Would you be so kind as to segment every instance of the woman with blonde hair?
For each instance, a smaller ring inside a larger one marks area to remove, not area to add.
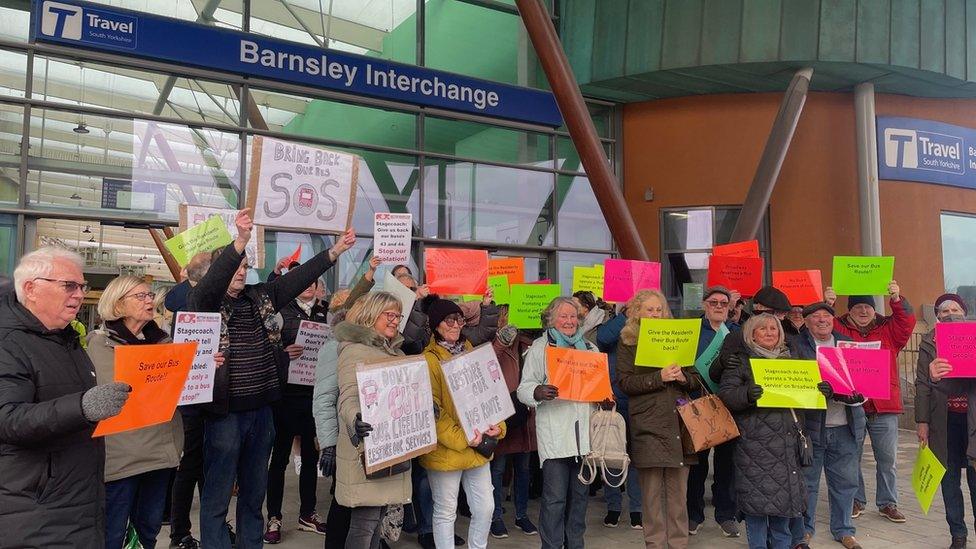
[[[408,471],[376,479],[366,478],[362,458],[363,440],[372,430],[372,426],[362,420],[356,371],[356,364],[372,363],[403,355],[400,348],[404,340],[397,329],[402,315],[402,305],[397,297],[387,292],[373,292],[357,300],[347,314],[346,320],[335,327],[334,334],[338,344],[338,419],[340,427],[337,443],[335,498],[339,504],[352,509],[349,529],[345,545],[346,549],[376,549],[380,543],[380,527],[387,506],[408,503],[411,497],[411,477]]]
[[[665,296],[657,290],[640,290],[627,304],[627,320],[621,332],[616,355],[616,370],[620,389],[630,398],[629,413],[629,438],[632,463],[637,469],[643,501],[643,530],[646,548],[687,548],[689,535],[686,500],[689,465],[697,462],[697,455],[692,451],[686,451],[682,442],[688,436],[675,407],[680,400],[689,400],[688,390],[702,382],[693,367],[682,368],[674,364],[638,368],[635,363],[641,318],[672,318]]]

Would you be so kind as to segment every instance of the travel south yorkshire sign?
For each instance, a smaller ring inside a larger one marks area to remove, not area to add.
[[[478,79],[456,74],[269,38],[262,36],[84,2],[71,1],[33,0],[31,35],[33,40],[84,48],[279,81],[412,104],[554,127],[563,123],[552,93]]]
[[[976,129],[967,128],[928,120],[896,117],[877,117],[878,165],[880,179],[924,182],[976,189]]]

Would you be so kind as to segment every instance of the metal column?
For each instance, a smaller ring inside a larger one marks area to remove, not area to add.
[[[515,0],[525,27],[546,75],[573,142],[576,148],[597,200],[622,257],[647,261],[648,256],[618,183],[611,169],[576,80],[547,11],[541,0]]]
[[[756,239],[770,199],[805,102],[813,72],[813,68],[804,68],[797,71],[785,93],[783,100],[775,119],[744,203],[732,233],[731,241],[736,242]]]
[[[882,256],[877,146],[874,87],[872,83],[861,83],[855,87],[855,117],[860,228],[861,254],[865,256]],[[876,310],[884,311],[884,302],[880,296],[875,296]]]

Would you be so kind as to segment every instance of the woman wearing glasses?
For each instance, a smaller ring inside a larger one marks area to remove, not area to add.
[[[169,479],[179,462],[183,443],[182,416],[176,412],[169,422],[105,437],[106,549],[122,548],[128,522],[132,522],[143,548],[154,548],[161,526]],[[87,351],[95,367],[97,385],[112,383],[115,377],[114,366],[115,350],[118,346],[169,343],[171,338],[153,321],[155,295],[143,279],[133,276],[122,276],[110,282],[102,294],[96,309],[105,323],[88,336]]]
[[[461,335],[465,322],[463,312],[456,303],[441,298],[431,302],[426,312],[434,335],[424,351],[428,363],[434,403],[439,412],[436,423],[438,439],[436,449],[420,458],[420,463],[427,471],[433,499],[433,535],[437,549],[454,547],[454,534],[460,485],[463,485],[471,513],[467,542],[470,549],[482,549],[486,547],[494,506],[493,488],[489,463],[497,442],[505,433],[504,423],[490,426],[484,433],[476,432],[473,440],[468,440],[462,427],[441,366],[442,362],[471,349],[473,345]]]

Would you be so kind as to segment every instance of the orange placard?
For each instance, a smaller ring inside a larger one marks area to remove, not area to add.
[[[707,286],[723,286],[731,290],[739,291],[744,298],[752,297],[762,287],[763,259],[757,258],[712,255],[709,259],[709,267],[707,277]]]
[[[722,245],[718,245],[713,247],[712,255],[729,257],[760,258],[758,240],[751,240],[749,241],[739,242]]]
[[[774,287],[785,293],[789,300],[791,305],[798,306],[803,306],[818,302],[823,300],[822,277],[820,270],[798,270],[794,271],[773,271],[772,276],[772,283]]]
[[[291,264],[300,261],[302,248],[302,243],[299,244],[296,250],[292,255],[288,257],[288,261],[284,267],[289,268]]]
[[[172,420],[177,404],[195,355],[198,343],[191,342],[150,345],[120,345],[115,348],[115,381],[128,383],[133,389],[119,415],[99,422],[92,437],[103,436],[159,424]]]
[[[425,266],[426,280],[431,292],[443,295],[469,295],[474,294],[483,295],[487,290],[488,264],[488,252],[484,250],[441,248],[429,248],[425,249]]]
[[[559,391],[558,399],[586,402],[600,402],[608,398],[612,398],[607,355],[604,353],[548,346],[546,350],[546,362],[548,383],[557,387]]]
[[[488,276],[506,275],[508,277],[509,285],[518,284],[523,284],[525,277],[525,259],[521,257],[515,258],[493,258],[489,260],[489,272]]]

